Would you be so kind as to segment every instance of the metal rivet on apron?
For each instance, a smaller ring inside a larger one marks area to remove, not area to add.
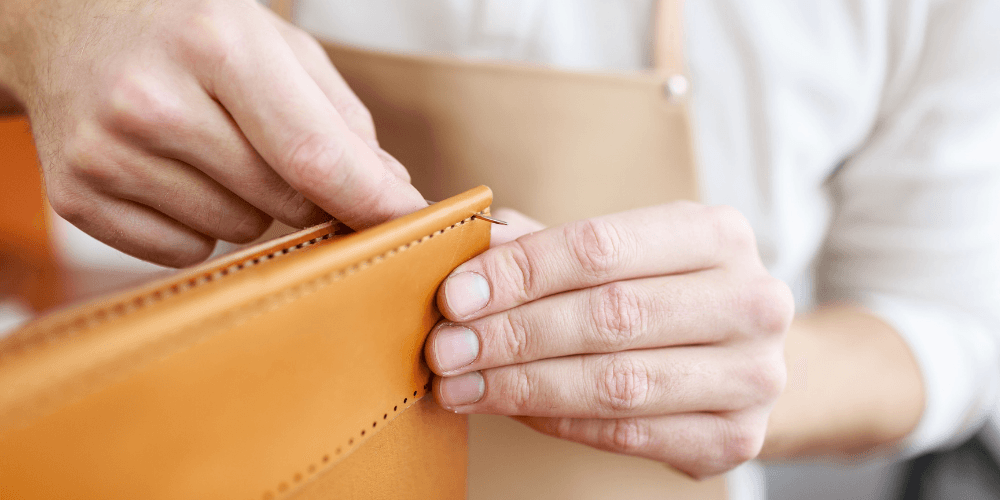
[[[673,100],[677,100],[682,98],[688,93],[689,85],[687,78],[683,75],[673,75],[667,79],[664,85],[664,92],[667,98]]]

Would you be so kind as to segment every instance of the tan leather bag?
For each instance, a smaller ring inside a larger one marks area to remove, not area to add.
[[[435,306],[436,289],[453,268],[489,247],[490,223],[473,216],[487,213],[493,196],[488,188],[480,187],[400,219],[356,234],[333,222],[254,247],[140,289],[102,299],[42,318],[0,342],[0,499],[74,499],[465,498],[467,429],[465,417],[442,411],[428,395],[430,372],[422,360],[423,340],[440,316]]]

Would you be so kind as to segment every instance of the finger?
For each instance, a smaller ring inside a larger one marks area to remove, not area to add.
[[[314,38],[304,31],[290,24],[266,8],[265,11],[285,40],[292,49],[302,66],[319,86],[350,130],[363,139],[375,152],[391,172],[408,184],[411,179],[407,169],[394,157],[380,147],[371,113],[349,86],[332,64],[324,49]]]
[[[508,225],[496,225],[492,226],[490,247],[498,246],[507,243],[527,234],[542,230],[546,227],[541,223],[515,210],[508,208],[500,208],[492,213],[492,217],[502,220]]]
[[[363,228],[423,208],[426,204],[418,192],[387,169],[376,153],[356,134],[352,132],[316,83],[298,62],[292,50],[255,3],[239,4],[246,9],[244,22],[232,23],[229,18],[216,15],[202,15],[199,19],[205,41],[191,45],[200,69],[213,68],[203,75],[203,83],[233,117],[243,133],[268,164],[294,188],[327,212],[354,228]]]
[[[600,355],[584,355],[543,360],[434,379],[434,393],[442,407],[461,413],[587,418],[618,418],[672,414],[699,411],[727,411],[745,408],[768,401],[779,393],[784,383],[784,365],[779,355],[749,355],[743,351],[705,347],[678,347]]]
[[[290,24],[268,9],[263,10],[291,48],[300,64],[318,85],[350,130],[374,147],[378,145],[375,128],[371,114],[332,64],[323,48],[312,36]]]
[[[296,191],[263,160],[243,135],[234,121],[216,101],[210,98],[193,78],[178,77],[179,71],[158,75],[135,75],[115,89],[113,100],[117,108],[108,123],[110,129],[125,135],[151,152],[167,158],[172,158],[191,165],[254,206],[282,222],[297,227],[312,225],[330,219],[329,215]]]
[[[567,224],[523,236],[512,242],[493,248],[463,264],[453,271],[439,290],[438,301],[441,310],[448,319],[458,321],[481,317],[559,292],[589,287],[620,280],[691,272],[719,266],[733,256],[757,256],[753,234],[745,220],[733,210],[682,202],[630,211]]]
[[[156,157],[131,158],[126,168],[119,168],[121,173],[113,180],[109,179],[95,187],[108,195],[148,206],[189,227],[195,231],[215,239],[240,243],[253,241],[266,231],[271,222],[271,218],[207,176],[190,166],[176,160]]]
[[[781,323],[761,316],[771,311],[757,299],[767,300],[768,295],[761,285],[732,286],[718,271],[710,270],[691,274],[623,281],[548,297],[466,323],[442,322],[431,331],[425,346],[426,358],[431,369],[439,375],[456,375],[465,372],[577,354],[602,353],[683,345],[715,343],[747,330],[749,325],[772,323],[775,329]]]
[[[401,180],[406,183],[411,183],[411,177],[406,168],[393,156],[376,144],[372,146],[376,154],[382,161],[385,166],[395,175]]]
[[[588,419],[517,417],[519,421],[544,434],[576,442],[606,451],[647,458],[663,462],[692,477],[700,479],[727,471],[757,456],[762,448],[766,425],[766,416],[758,413],[742,413],[730,415],[718,415],[706,413],[685,414],[657,417],[621,419]]]
[[[51,199],[60,201],[52,205],[57,213],[82,230],[97,239],[123,252],[144,260],[171,267],[184,267],[201,262],[209,257],[215,247],[215,240],[184,225],[149,207],[130,201],[113,198],[97,193],[77,193],[70,196],[56,196]]]

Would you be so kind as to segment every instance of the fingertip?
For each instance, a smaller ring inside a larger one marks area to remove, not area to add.
[[[487,279],[479,273],[471,271],[460,271],[456,270],[447,278],[439,288],[437,299],[439,309],[446,318],[453,321],[468,319],[483,309],[489,304],[492,293],[491,287]]]
[[[453,376],[466,372],[480,356],[480,341],[478,335],[467,327],[445,322],[436,326],[429,335],[425,345],[425,358],[433,373],[440,376]]]
[[[151,249],[149,255],[135,255],[138,257],[165,266],[175,268],[187,268],[205,262],[214,252],[217,240],[203,235],[199,235],[185,241],[183,245],[173,245],[165,248]]]

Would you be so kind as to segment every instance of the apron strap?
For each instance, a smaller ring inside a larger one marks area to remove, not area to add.
[[[683,12],[684,0],[656,0],[653,27],[653,68],[656,74],[664,78],[664,92],[669,99],[674,100],[684,99],[689,87],[686,75],[683,41],[684,37],[683,26],[684,19]]]
[[[653,56],[654,68],[659,74],[668,76],[685,74],[683,47],[683,0],[656,0],[653,40],[654,46]]]

